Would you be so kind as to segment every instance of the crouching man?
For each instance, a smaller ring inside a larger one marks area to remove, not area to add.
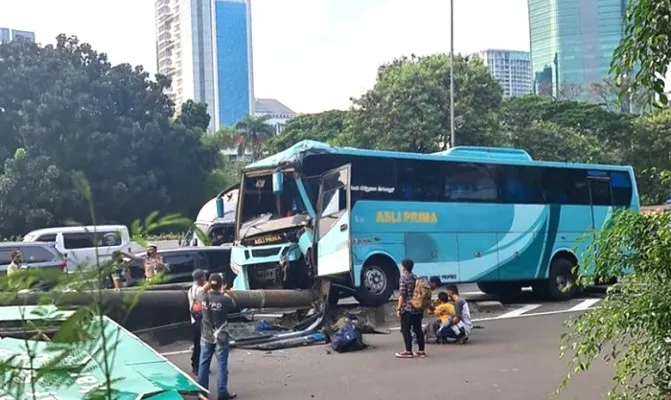
[[[460,295],[456,285],[450,285],[446,287],[447,293],[450,298],[454,303],[454,315],[449,318],[450,329],[446,329],[445,332],[440,332],[446,337],[456,339],[458,344],[463,344],[468,340],[472,327],[472,323],[470,311],[468,303]]]

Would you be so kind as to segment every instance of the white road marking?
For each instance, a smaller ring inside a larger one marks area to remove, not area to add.
[[[592,299],[587,299],[578,304],[570,309],[570,311],[579,311],[586,310],[591,308],[597,303],[602,300],[599,298],[594,298]]]
[[[529,304],[498,316],[497,319],[504,319],[519,316],[542,306],[539,304]]]
[[[184,350],[168,352],[160,353],[162,355],[167,357],[169,356],[185,354],[190,354],[191,352],[191,350],[190,350],[186,349],[188,350]]]

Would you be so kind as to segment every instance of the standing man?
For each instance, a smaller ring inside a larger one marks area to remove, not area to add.
[[[198,370],[200,359],[201,324],[202,320],[202,301],[206,288],[206,275],[204,271],[200,269],[196,269],[192,274],[193,279],[193,283],[189,290],[187,295],[189,303],[191,318],[191,323],[193,338],[192,352],[191,359],[192,370],[195,376],[198,376]]]
[[[210,289],[203,295],[202,308],[203,317],[202,322],[200,350],[201,350],[198,372],[198,382],[203,388],[209,388],[209,382],[210,366],[212,358],[215,353],[217,358],[217,400],[235,399],[237,395],[228,391],[228,357],[229,351],[228,312],[235,307],[235,302],[226,292],[221,274],[211,274],[209,281]]]
[[[413,307],[412,300],[418,277],[412,273],[414,266],[414,262],[409,259],[404,259],[401,263],[401,267],[402,271],[399,283],[399,288],[400,294],[397,309],[397,315],[401,320],[401,330],[403,337],[405,346],[405,350],[394,354],[398,358],[426,357],[424,335],[422,331],[422,321],[424,310]],[[413,354],[412,349],[412,344],[413,340],[411,331],[414,332],[418,345],[418,352]]]
[[[148,280],[154,277],[156,273],[167,269],[162,257],[157,253],[157,246],[150,243],[147,247],[146,255],[144,263],[145,277]]]
[[[13,250],[11,254],[11,262],[7,269],[7,275],[10,276],[15,274],[19,272],[21,268],[22,259],[22,255],[20,251],[17,249],[18,250]]]
[[[464,326],[459,330],[459,334],[454,333],[451,329],[446,331],[447,336],[456,339],[458,344],[465,344],[472,329],[472,322],[469,305],[460,295],[456,285],[448,285],[446,288],[448,295],[454,303],[455,313],[454,317],[450,317],[451,324],[456,325],[462,322]]]

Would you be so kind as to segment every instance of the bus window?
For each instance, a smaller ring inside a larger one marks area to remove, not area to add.
[[[436,202],[442,200],[441,188],[443,187],[444,176],[441,172],[443,163],[425,162],[413,160],[396,160],[396,166],[399,192],[398,199],[408,201],[415,201]]]
[[[508,203],[531,204],[543,204],[543,198],[540,183],[540,178],[539,169],[531,167],[497,165],[495,168],[498,172],[501,180],[502,196],[503,202]]]
[[[590,184],[591,199],[593,205],[602,205],[609,206],[613,204],[610,183],[609,179],[590,179],[589,186]]]
[[[611,185],[613,197],[613,204],[617,206],[628,206],[631,204],[632,194],[633,196],[631,179],[629,174],[625,172],[610,172],[611,180]]]
[[[444,189],[444,196],[447,201],[467,201],[494,202],[498,201],[498,188],[492,173],[488,170],[487,166],[475,164],[451,163],[447,163],[447,170]]]
[[[544,168],[542,174],[541,182],[546,203],[553,204],[573,204],[590,205],[590,197],[586,174],[585,170],[575,169],[549,168]]]
[[[357,200],[394,200],[398,191],[394,169],[394,163],[392,159],[376,157],[354,157],[350,158],[352,166],[351,177],[352,207]]]

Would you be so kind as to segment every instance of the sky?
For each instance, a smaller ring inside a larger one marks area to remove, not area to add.
[[[276,98],[294,111],[303,113],[350,107],[350,97],[357,97],[374,85],[377,67],[396,58],[411,54],[420,55],[450,51],[450,3],[446,0],[252,0],[252,15],[255,98]],[[144,66],[149,72],[156,73],[154,0],[0,0],[0,27],[36,32],[37,41],[43,44],[53,43],[59,33],[75,35],[99,51],[107,53],[112,63],[127,63]],[[454,0],[454,52],[471,53],[489,48],[529,51],[527,0]]]

